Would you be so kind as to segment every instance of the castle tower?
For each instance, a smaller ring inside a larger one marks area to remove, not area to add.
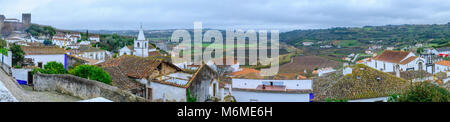
[[[5,16],[4,15],[0,15],[0,23],[3,23],[5,19]]]
[[[149,47],[148,49],[149,44],[148,46],[148,41],[146,41],[143,29],[142,30],[142,25],[141,25],[138,36],[137,40],[134,41],[134,48],[135,52],[134,55],[137,56],[144,57],[148,57]]]
[[[22,16],[22,22],[25,27],[27,27],[31,25],[31,13],[23,13]]]
[[[4,15],[0,15],[0,39],[2,36],[2,31],[3,25],[5,18],[5,16]]]

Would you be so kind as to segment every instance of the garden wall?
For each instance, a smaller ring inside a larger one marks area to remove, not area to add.
[[[91,80],[86,79],[71,75],[65,74],[45,74],[37,73],[33,76],[34,84],[34,90],[41,91],[54,91],[70,95],[84,99],[90,99],[99,97],[103,97],[107,99],[111,100],[115,102],[147,102],[148,100],[117,88],[118,87],[111,86],[97,81]]]

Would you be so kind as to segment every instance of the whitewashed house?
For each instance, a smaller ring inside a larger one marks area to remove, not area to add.
[[[76,56],[89,59],[91,60],[95,60],[97,62],[101,62],[105,61],[106,57],[106,50],[102,50],[98,48],[87,46],[82,46],[79,48],[74,50],[76,54]]]
[[[61,48],[66,47],[70,45],[72,45],[75,43],[71,43],[73,42],[69,39],[63,39],[57,38],[53,38],[52,43],[53,44],[60,47]]]
[[[154,101],[167,102],[187,102],[187,91],[189,90],[192,96],[197,96],[197,102],[203,102],[216,98],[220,101],[223,100],[224,95],[223,90],[217,76],[216,72],[207,65],[203,65],[193,74],[189,74],[182,71],[182,70],[171,63],[152,59],[135,56],[125,55],[99,64],[102,68],[109,67],[116,67],[125,75],[146,86],[143,97]]]
[[[436,73],[441,72],[449,72],[450,70],[450,61],[449,61],[444,60],[440,61],[436,63],[435,64],[435,71]]]
[[[68,39],[70,39],[72,43],[78,43],[76,42],[82,38],[80,36],[70,35],[70,38]]]
[[[319,77],[329,73],[331,73],[337,71],[335,69],[331,67],[326,67],[328,68],[324,68],[318,69],[318,75]]]
[[[33,66],[42,67],[49,62],[54,61],[58,62],[62,64],[67,68],[67,56],[64,49],[53,46],[21,46],[22,50],[25,52],[24,59],[31,59],[33,63]]]
[[[215,98],[218,101],[223,101],[226,94],[223,85],[220,84],[216,73],[213,69],[206,65],[202,65],[194,74],[188,74],[180,72],[176,72],[165,76],[160,77],[159,79],[151,80],[148,86],[150,87],[152,95],[151,94],[152,99],[160,99],[164,101],[167,100],[171,101],[184,102],[188,99],[186,95],[189,90],[191,97],[197,97],[197,102],[214,101]]]
[[[303,42],[302,44],[305,46],[310,46],[314,44],[314,42]]]
[[[133,50],[129,48],[133,48],[131,46],[129,47],[130,46],[125,46],[119,50],[119,56],[128,55],[133,55]]]
[[[233,91],[232,95],[236,98],[237,102],[309,102],[312,98],[311,94],[312,92],[312,80],[273,80],[251,79],[232,79],[232,87]]]
[[[13,43],[21,41],[25,40],[24,39],[16,37],[11,37],[13,38],[7,38],[5,39],[7,43]]]
[[[98,35],[93,35],[95,36],[90,36],[89,39],[91,41],[100,42],[100,36]]]
[[[396,70],[400,71],[415,70],[425,70],[425,59],[415,56],[415,54],[411,52],[398,51],[386,50],[381,54],[376,56],[371,60],[370,60],[366,63],[365,64],[372,68],[385,72],[395,72]]]

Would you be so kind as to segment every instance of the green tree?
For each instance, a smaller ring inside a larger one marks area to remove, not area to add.
[[[420,54],[423,52],[424,52],[424,48],[420,47],[421,48],[417,48],[417,53]]]
[[[187,102],[197,102],[197,95],[191,95],[189,88],[188,90],[187,88]]]
[[[393,95],[387,99],[390,102],[449,102],[450,99],[449,92],[447,89],[440,87],[437,85],[427,82],[418,82],[413,85],[407,93],[398,95]]]
[[[52,44],[52,41],[48,40],[44,40],[43,44],[44,42],[44,46],[45,44],[47,46]]]
[[[37,72],[39,72],[45,74],[64,74],[66,73],[65,68],[63,64],[55,61],[51,61],[53,62],[47,62],[49,63],[45,64],[43,69],[39,68],[36,68],[32,70],[33,74]]]
[[[111,79],[110,75],[101,68],[93,65],[81,65],[77,66],[73,69],[69,71],[69,75],[70,74],[80,77],[85,78],[92,80],[94,80],[107,84],[111,84]]]
[[[19,64],[23,61],[24,57],[24,53],[25,54],[23,50],[21,49],[20,45],[13,44],[12,46],[11,44],[10,51],[12,51],[12,65],[15,66]]]
[[[7,46],[7,43],[4,39],[3,41],[0,37],[0,48],[3,48]]]
[[[56,29],[50,26],[45,26],[43,29],[45,35],[50,36],[48,37],[53,37],[56,33]]]

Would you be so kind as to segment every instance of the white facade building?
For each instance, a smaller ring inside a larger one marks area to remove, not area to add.
[[[21,46],[22,49],[25,53],[24,58],[26,59],[30,59],[32,60],[34,64],[33,65],[35,66],[42,67],[49,62],[54,61],[58,62],[62,64],[67,68],[66,56],[65,51],[64,49],[52,46]]]
[[[386,50],[380,55],[375,56],[372,60],[368,60],[368,61],[363,64],[365,64],[372,68],[385,72],[395,72],[396,70],[400,71],[415,70],[425,70],[425,59],[415,56],[415,54],[411,52],[398,51]]]
[[[97,34],[96,36],[91,36],[90,35],[89,40],[93,41],[100,42],[100,38]]]
[[[71,40],[69,39],[63,39],[55,38],[52,40],[52,44],[53,44],[60,47],[61,48],[66,47],[73,44]]]
[[[119,50],[119,56],[126,55],[133,55],[133,50],[128,48],[129,47],[125,46]]]
[[[232,79],[232,87],[233,91],[232,95],[236,98],[237,102],[309,102],[312,98],[312,80],[271,80],[249,79]]]
[[[441,61],[436,63],[435,66],[435,71],[436,73],[441,72],[449,72],[450,70],[450,61],[443,60]]]

